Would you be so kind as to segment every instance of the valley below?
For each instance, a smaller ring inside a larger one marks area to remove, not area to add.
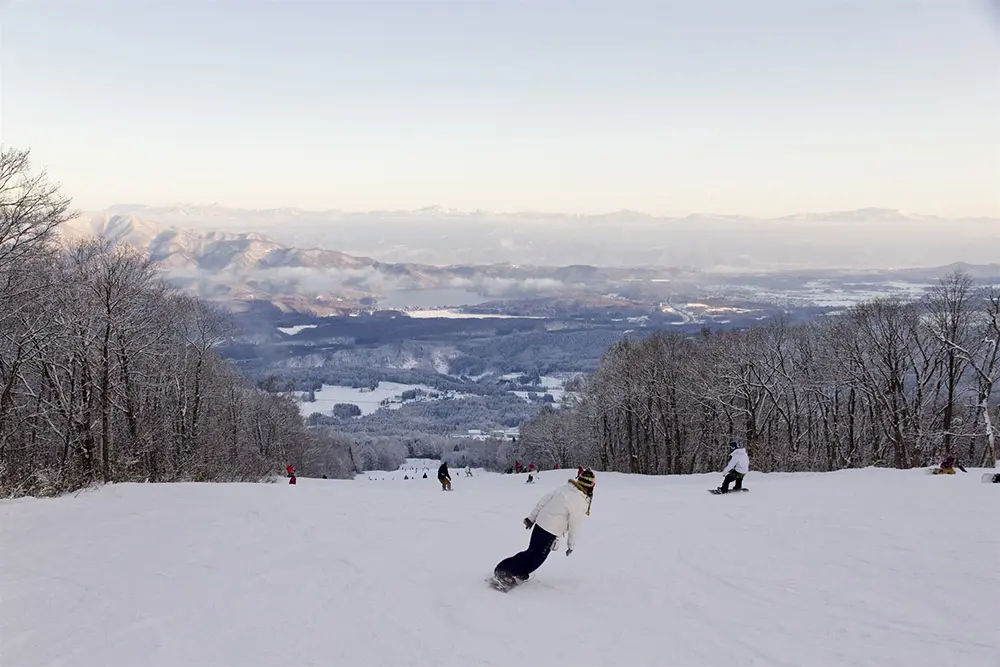
[[[936,236],[934,221],[877,209],[770,220],[738,218],[658,219],[629,212],[586,218],[534,215],[467,214],[435,209],[364,214],[312,213],[295,210],[243,211],[220,208],[169,209],[118,207],[71,221],[63,236],[68,243],[90,238],[129,245],[146,255],[168,284],[232,313],[235,330],[220,351],[262,388],[291,395],[311,424],[358,440],[384,438],[406,443],[408,455],[421,454],[421,443],[449,438],[516,437],[518,425],[542,409],[556,409],[575,398],[574,385],[594,371],[613,344],[667,330],[693,336],[701,331],[752,327],[779,318],[791,323],[826,317],[873,298],[919,299],[947,273],[961,269],[983,285],[1000,284],[1000,263],[914,264],[922,259],[989,256]],[[1000,228],[986,220],[955,221],[988,243]]]

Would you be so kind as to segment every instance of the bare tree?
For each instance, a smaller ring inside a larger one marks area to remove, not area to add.
[[[980,291],[977,296],[973,296],[972,281],[963,279],[962,284],[967,287],[963,294],[963,328],[950,328],[936,327],[932,329],[939,342],[946,348],[947,354],[955,359],[955,365],[969,365],[975,378],[975,408],[982,423],[986,444],[978,458],[980,464],[999,460],[996,438],[996,425],[992,416],[990,402],[993,390],[1000,377],[1000,291],[995,287]],[[975,448],[970,446],[970,456],[975,457]],[[965,305],[970,302],[978,307],[972,308]]]
[[[546,409],[522,426],[518,451],[558,458],[565,451],[565,434],[573,434],[573,457],[604,469],[655,474],[696,472],[717,469],[723,463],[726,440],[737,439],[748,445],[757,470],[823,470],[872,465],[906,467],[924,465],[944,449],[967,441],[969,460],[997,458],[995,384],[1000,378],[1000,292],[978,292],[966,275],[952,274],[922,303],[882,298],[860,304],[839,315],[795,326],[781,319],[744,330],[686,335],[657,333],[641,340],[625,340],[609,348],[597,370],[581,384],[581,400],[556,410]]]
[[[925,302],[927,325],[940,347],[944,365],[943,381],[945,394],[941,425],[943,440],[942,447],[945,452],[952,453],[954,448],[953,443],[955,435],[953,429],[956,413],[957,395],[969,361],[959,350],[970,347],[970,337],[975,335],[971,324],[974,314],[971,306],[975,293],[973,279],[966,273],[956,270],[940,280]]]
[[[71,200],[60,193],[58,185],[50,183],[45,172],[32,173],[29,151],[3,147],[0,151],[0,272],[49,244],[57,227],[71,217],[70,208]]]
[[[66,219],[69,202],[43,176],[29,173],[27,153],[7,150],[0,153],[0,493],[9,495],[57,493],[101,481],[260,480],[292,461],[302,474],[346,475],[345,447],[321,432],[308,431],[295,403],[286,395],[270,394],[255,386],[215,349],[228,336],[227,318],[214,307],[179,295],[164,285],[146,257],[122,245],[89,239],[61,249],[51,242],[55,229]]]

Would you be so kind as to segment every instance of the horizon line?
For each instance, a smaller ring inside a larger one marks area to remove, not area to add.
[[[439,212],[444,215],[465,216],[478,215],[523,216],[527,215],[573,218],[592,218],[626,214],[656,219],[683,219],[703,217],[728,218],[740,218],[764,221],[775,221],[810,216],[855,215],[861,213],[897,215],[901,219],[916,217],[937,219],[941,221],[985,220],[1000,220],[1000,216],[986,213],[958,216],[946,216],[934,213],[923,213],[895,208],[868,206],[850,209],[816,210],[799,211],[775,216],[763,216],[740,213],[690,212],[682,214],[655,214],[636,209],[624,208],[599,212],[577,213],[554,210],[530,210],[462,209],[435,204],[411,209],[344,209],[336,208],[314,209],[292,205],[265,207],[239,207],[216,202],[206,203],[185,202],[166,204],[116,203],[100,208],[78,208],[78,215],[108,213],[117,208],[158,209],[213,209],[237,212],[260,213],[283,211],[292,211],[301,213],[358,215],[369,214],[413,214]]]

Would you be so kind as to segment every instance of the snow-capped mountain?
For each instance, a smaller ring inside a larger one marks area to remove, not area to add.
[[[360,309],[362,299],[379,299],[388,293],[404,290],[455,289],[495,296],[516,294],[559,293],[565,289],[579,292],[580,285],[569,285],[565,275],[555,268],[514,266],[510,264],[436,266],[411,262],[387,263],[330,249],[293,247],[257,232],[204,231],[151,221],[134,213],[103,213],[71,220],[60,231],[66,243],[94,236],[130,245],[150,257],[168,281],[201,297],[230,303],[263,299],[290,309],[331,313]],[[586,289],[600,289],[595,284]]]
[[[251,211],[212,206],[163,208],[128,205],[82,216],[66,224],[62,232],[67,240],[95,235],[129,244],[149,255],[170,281],[204,298],[233,302],[262,298],[295,309],[336,312],[360,308],[360,301],[404,290],[448,289],[467,290],[485,298],[588,297],[627,292],[651,304],[685,289],[714,283],[707,276],[724,277],[730,285],[737,277],[795,271],[792,283],[824,271],[854,274],[927,267],[995,262],[995,249],[1000,243],[1000,220],[978,219],[951,221],[878,209],[764,220],[738,216],[692,216],[666,219],[626,210],[599,216],[470,213],[434,207],[412,212],[311,212],[293,208]],[[649,282],[661,285],[654,293]]]
[[[66,223],[60,231],[67,240],[94,236],[125,243],[143,251],[161,266],[216,271],[289,267],[294,268],[362,268],[376,265],[375,260],[355,257],[334,250],[292,248],[258,232],[201,231],[154,222],[134,214],[108,214],[82,216]]]

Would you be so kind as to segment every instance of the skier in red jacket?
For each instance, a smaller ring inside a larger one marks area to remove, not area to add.
[[[290,463],[286,468],[287,473],[289,478],[289,484],[296,485],[296,477],[295,472],[293,467]]]

